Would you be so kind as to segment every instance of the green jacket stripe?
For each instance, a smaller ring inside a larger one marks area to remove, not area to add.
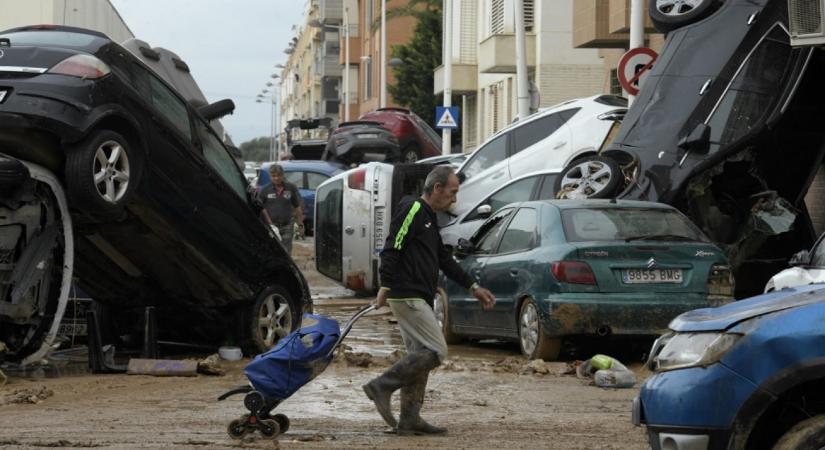
[[[413,204],[396,236],[394,247],[396,250],[401,250],[403,243],[405,237],[409,230],[409,228],[413,221],[414,217],[421,207],[420,203],[417,201],[413,203]]]

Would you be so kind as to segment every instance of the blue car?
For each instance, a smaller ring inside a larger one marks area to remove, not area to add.
[[[645,382],[633,404],[633,420],[636,425],[646,424],[650,446],[655,450],[763,449],[800,450],[825,448],[825,285],[817,284],[781,290],[715,308],[699,309],[682,314],[670,323],[671,332],[659,338],[652,348],[649,364],[656,374]]]
[[[278,163],[284,169],[286,181],[295,184],[299,189],[303,203],[305,231],[306,235],[313,235],[314,227],[313,223],[315,199],[315,190],[322,183],[331,177],[348,169],[348,167],[340,163],[315,160],[296,160],[294,161],[282,161]],[[261,166],[256,188],[259,190],[272,182],[269,176],[269,168],[272,163],[265,163]]]

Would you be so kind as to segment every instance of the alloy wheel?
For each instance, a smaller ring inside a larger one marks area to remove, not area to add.
[[[125,195],[129,187],[130,171],[129,159],[125,150],[118,142],[109,140],[99,146],[96,152],[93,164],[94,184],[99,195],[108,202],[114,204],[118,203]]]
[[[688,14],[700,5],[708,0],[656,0],[656,8],[663,15],[676,17]]]
[[[569,168],[564,174],[560,185],[565,192],[565,197],[569,199],[582,199],[590,197],[606,189],[614,175],[613,171],[608,165],[601,161],[595,160],[589,160],[577,164]]]
[[[291,308],[286,299],[281,296],[276,294],[272,294],[261,303],[258,313],[258,322],[257,331],[261,339],[267,347],[271,347],[281,338],[287,335],[292,328],[292,313]]]
[[[523,351],[528,355],[532,355],[535,351],[539,337],[539,323],[537,311],[535,306],[531,301],[522,310],[520,321],[520,334],[519,334]]]

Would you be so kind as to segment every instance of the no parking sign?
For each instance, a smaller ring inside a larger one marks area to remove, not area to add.
[[[618,65],[618,75],[619,81],[623,89],[631,95],[638,95],[640,89],[642,84],[646,78],[658,56],[654,50],[644,47],[628,50],[621,58]]]

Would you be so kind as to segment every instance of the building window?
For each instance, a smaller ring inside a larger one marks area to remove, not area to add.
[[[534,25],[535,9],[534,0],[523,0],[523,11],[525,31],[530,32],[534,31]]]
[[[490,34],[498,34],[504,32],[504,10],[504,6],[505,0],[491,0],[490,23]]]
[[[473,147],[477,145],[478,134],[477,125],[477,98],[476,94],[466,95],[464,118],[464,127],[465,147]]]
[[[610,69],[610,94],[621,96],[623,93],[621,85],[618,78],[618,73],[617,69]]]

